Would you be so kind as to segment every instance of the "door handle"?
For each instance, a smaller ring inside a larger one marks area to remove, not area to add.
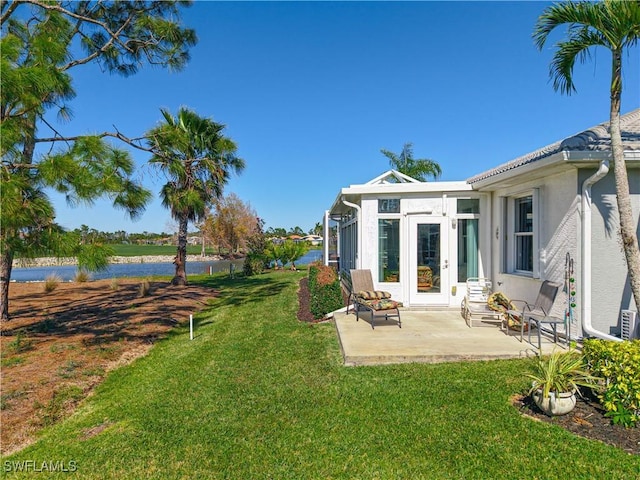
[[[445,259],[443,265],[443,269],[444,269],[448,268],[449,264],[447,259]]]

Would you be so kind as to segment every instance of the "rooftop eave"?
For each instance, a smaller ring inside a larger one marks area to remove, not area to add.
[[[485,191],[508,187],[520,181],[520,177],[526,176],[527,181],[549,176],[551,174],[575,168],[588,167],[594,167],[604,160],[611,160],[611,151],[560,151],[546,158],[499,173],[470,183],[474,190]],[[628,150],[624,152],[626,162],[628,167],[640,166],[640,150]]]
[[[472,182],[468,181],[474,190],[483,191],[489,191],[494,189],[507,187],[517,183],[523,175],[527,175],[527,180],[533,179],[532,175],[539,173],[541,177],[548,175],[549,171],[558,167],[560,171],[563,165],[566,165],[566,152],[558,152],[545,158],[523,165],[500,172]]]
[[[337,214],[344,213],[351,208],[344,205],[343,200],[346,200],[352,203],[360,204],[363,196],[370,196],[374,195],[382,198],[392,195],[404,195],[425,193],[440,193],[463,192],[473,191],[473,187],[464,181],[450,181],[446,182],[391,183],[387,184],[371,184],[353,185],[341,189],[329,210],[330,214]]]

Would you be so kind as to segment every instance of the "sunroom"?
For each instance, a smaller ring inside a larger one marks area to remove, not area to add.
[[[348,275],[349,269],[369,269],[372,273],[376,288],[387,291],[409,308],[446,307],[459,306],[464,293],[466,278],[486,275],[491,264],[490,251],[490,211],[487,194],[473,191],[467,182],[420,182],[397,171],[390,170],[366,183],[341,189],[330,210],[326,211],[325,256],[329,264],[334,264],[343,275]]]

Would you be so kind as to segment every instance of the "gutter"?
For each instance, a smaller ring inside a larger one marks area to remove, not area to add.
[[[592,325],[592,286],[591,282],[592,274],[592,265],[591,256],[592,252],[591,223],[591,217],[592,203],[591,190],[592,186],[606,176],[609,171],[609,160],[602,160],[597,171],[583,183],[581,200],[582,206],[582,247],[581,251],[582,259],[582,270],[581,279],[583,287],[582,292],[582,297],[581,320],[583,332],[587,335],[607,340],[621,342],[622,339],[597,330]]]
[[[356,265],[356,269],[361,269],[361,259],[362,245],[362,214],[361,207],[358,205],[347,201],[343,195],[341,199],[343,204],[347,206],[355,209],[357,213],[357,219],[356,217],[357,225],[357,240]]]

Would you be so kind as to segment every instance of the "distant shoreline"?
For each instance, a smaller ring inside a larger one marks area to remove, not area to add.
[[[31,268],[57,266],[70,266],[77,265],[77,259],[74,257],[58,258],[54,257],[42,257],[31,259],[14,259],[13,268]],[[110,264],[133,264],[156,263],[173,263],[175,255],[142,255],[140,256],[114,256],[110,257]],[[204,262],[225,260],[221,255],[192,255],[187,255],[187,261],[195,261]]]

